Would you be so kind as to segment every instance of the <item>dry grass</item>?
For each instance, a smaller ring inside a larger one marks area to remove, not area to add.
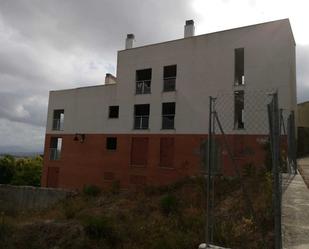
[[[56,248],[60,249],[81,248],[113,248],[130,249],[135,248],[166,249],[173,248],[182,249],[197,248],[198,244],[204,241],[205,213],[205,184],[202,178],[187,179],[166,187],[145,187],[138,191],[114,192],[103,192],[99,196],[93,197],[78,195],[73,198],[60,203],[47,210],[34,212],[20,213],[12,217],[5,216],[5,223],[11,223],[13,228],[8,231],[6,248],[26,249],[37,248]],[[261,234],[257,228],[262,225],[267,241],[267,248],[272,248],[272,235],[271,190],[269,176],[265,173],[254,173],[247,177],[246,185],[254,204],[256,215],[263,224],[255,224],[251,216],[247,213],[240,189],[238,179],[216,178],[215,221],[214,239],[216,244],[233,248],[261,248]]]

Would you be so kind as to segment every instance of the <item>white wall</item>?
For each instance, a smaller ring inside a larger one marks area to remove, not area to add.
[[[268,122],[267,124],[266,103],[269,99],[265,93],[278,88],[280,107],[288,110],[296,109],[295,72],[295,47],[288,20],[284,20],[270,23],[188,38],[120,51],[118,53],[117,77],[118,83],[114,85],[51,92],[49,106],[47,132],[51,134],[52,109],[65,109],[65,120],[64,133],[176,133],[183,134],[192,133],[199,134],[208,132],[208,96],[218,96],[217,108],[227,133],[267,133]],[[245,103],[246,131],[233,131],[233,91],[238,90],[234,86],[234,48],[244,47],[245,51]],[[133,119],[134,105],[143,103],[150,103],[150,123],[149,130],[138,131],[133,129]],[[137,69],[152,68],[151,94],[143,95],[135,95],[135,73]],[[171,102],[176,101],[175,130],[161,130],[161,114],[162,102]],[[176,92],[163,93],[163,66],[177,64],[177,73]],[[113,120],[108,119],[108,105],[120,105],[119,119]]]

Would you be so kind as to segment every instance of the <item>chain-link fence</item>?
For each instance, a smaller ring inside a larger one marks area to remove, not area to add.
[[[209,99],[209,132],[208,139],[204,144],[206,156],[204,158],[204,164],[206,168],[207,180],[207,218],[206,241],[210,245],[213,241],[213,232],[215,225],[213,209],[214,209],[215,188],[214,181],[215,177],[219,175],[225,175],[236,176],[240,181],[241,191],[248,210],[252,218],[257,226],[263,241],[261,244],[263,248],[269,248],[265,240],[265,234],[260,221],[256,214],[254,205],[251,197],[246,185],[246,171],[254,169],[263,169],[271,173],[272,177],[272,203],[274,227],[274,243],[276,249],[282,248],[281,229],[282,176],[282,172],[293,174],[297,174],[296,158],[295,119],[293,111],[279,108],[278,94],[272,89],[260,91],[250,91],[243,89],[230,93],[224,92],[219,92],[218,95]]]

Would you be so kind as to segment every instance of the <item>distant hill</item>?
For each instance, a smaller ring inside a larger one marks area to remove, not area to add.
[[[0,156],[8,154],[17,157],[31,157],[39,155],[41,155],[44,153],[41,151],[34,151],[28,150],[18,146],[0,146]]]

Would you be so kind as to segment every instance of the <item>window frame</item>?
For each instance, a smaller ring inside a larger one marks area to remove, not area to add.
[[[167,65],[163,67],[163,92],[171,92],[176,91],[176,87],[177,71],[177,64],[172,64],[174,65]],[[168,77],[167,78],[165,69],[166,70],[171,67],[175,67],[175,76],[170,76]],[[168,84],[172,85],[172,87],[168,86]]]
[[[135,93],[136,95],[147,94],[151,94],[151,90],[152,72],[152,68],[146,68],[144,69],[140,69],[136,70],[135,77]],[[138,79],[141,77],[138,75],[140,71],[141,74],[143,72],[141,71],[146,71],[149,70],[150,72],[150,78],[148,79]],[[137,90],[140,89],[142,90]]]
[[[66,110],[62,109],[55,109],[53,110],[52,125],[52,130],[55,131],[63,131],[64,129],[64,111]]]
[[[239,47],[241,48],[235,48],[234,51],[234,85],[237,86],[244,86],[245,84],[245,51],[244,47]]]
[[[57,161],[61,160],[61,157],[63,145],[63,138],[61,137],[52,136],[50,139],[49,154],[49,161]],[[60,148],[58,148],[59,146],[60,143]]]
[[[175,123],[176,107],[176,102],[166,102],[162,103],[162,113],[161,111],[162,118],[161,129],[164,130],[174,130],[175,128]],[[174,113],[169,113],[165,114],[164,111],[164,105],[168,105],[169,104],[174,104],[173,110],[174,108]],[[172,126],[167,126],[164,121],[166,117],[167,118],[169,118],[172,117],[172,122],[173,122]]]
[[[150,104],[135,104],[134,107],[134,120],[133,129],[136,130],[145,130],[149,129],[149,125],[150,109]],[[135,109],[139,106],[148,106],[148,115],[136,115],[137,110]],[[147,124],[144,128],[143,124],[145,122],[143,121],[144,119],[147,120],[146,123]],[[141,120],[138,122],[139,124],[139,126],[137,126],[137,124],[136,120],[137,120],[138,117]]]

